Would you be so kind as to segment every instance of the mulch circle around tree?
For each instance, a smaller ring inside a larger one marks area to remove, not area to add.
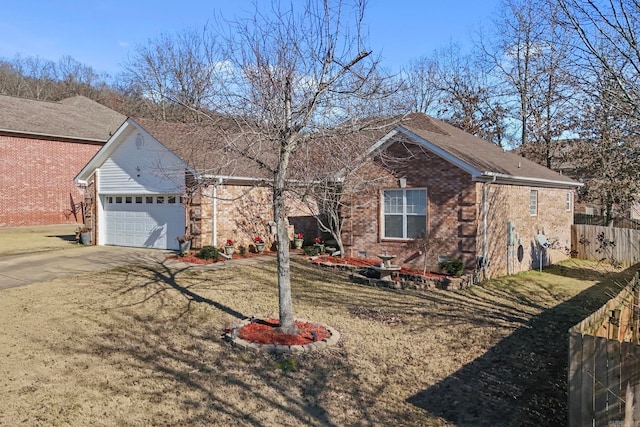
[[[295,323],[299,330],[298,335],[283,334],[277,330],[279,323],[277,319],[245,319],[241,324],[224,330],[223,338],[240,348],[266,351],[277,353],[301,353],[319,350],[337,343],[340,337],[339,333],[329,326],[304,320],[296,320]]]

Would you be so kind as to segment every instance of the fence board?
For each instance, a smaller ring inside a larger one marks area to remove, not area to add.
[[[614,258],[624,266],[629,266],[637,263],[640,259],[640,231],[631,229],[579,224],[573,224],[571,233],[572,239],[572,250],[577,251],[577,257],[583,259],[597,260]],[[613,241],[615,245],[609,245],[605,248],[598,240],[598,235],[602,233],[605,242],[609,242]]]
[[[569,400],[568,405],[569,415],[568,413],[569,427],[580,427],[582,408],[581,403],[582,381],[582,334],[578,333],[570,333],[569,342],[569,361],[568,384],[568,394]]]
[[[608,372],[608,397],[607,395],[608,406],[607,419],[610,424],[613,421],[621,420],[623,416],[621,409],[622,406],[620,398],[621,394],[620,381],[620,342],[613,340],[607,340]]]
[[[582,361],[581,380],[582,384],[581,409],[581,417],[578,425],[583,426],[592,425],[594,417],[594,400],[595,384],[594,367],[595,345],[596,337],[585,335],[582,338]]]
[[[595,427],[606,427],[607,423],[607,414],[608,374],[607,338],[595,338],[594,366],[594,405]]]
[[[621,394],[622,399],[626,399],[625,394],[628,386],[634,391],[635,387],[634,380],[637,381],[637,368],[638,362],[635,350],[635,346],[633,343],[623,342],[621,344]],[[622,413],[624,414],[626,406],[629,402],[624,402],[622,408]]]

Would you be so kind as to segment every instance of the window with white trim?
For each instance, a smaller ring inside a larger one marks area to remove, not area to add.
[[[420,233],[426,231],[426,189],[394,189],[392,190],[383,190],[383,227],[382,234],[383,238],[388,238],[409,239],[415,237]]]
[[[536,190],[531,190],[530,193],[530,215],[534,216],[537,215],[538,211],[538,191]]]
[[[566,194],[566,211],[572,211],[573,209],[573,192],[569,191]]]

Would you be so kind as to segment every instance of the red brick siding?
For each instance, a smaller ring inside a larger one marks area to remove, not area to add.
[[[460,257],[471,266],[475,263],[475,247],[477,231],[477,212],[476,187],[469,174],[432,154],[425,152],[414,144],[407,143],[403,144],[397,143],[388,148],[385,159],[370,162],[364,169],[372,176],[371,181],[376,183],[376,192],[367,196],[374,198],[376,203],[360,204],[365,199],[360,193],[346,214],[343,240],[348,245],[346,251],[348,256],[357,256],[362,250],[371,258],[384,251],[397,255],[396,262],[416,268],[422,268],[426,257],[429,270],[437,270],[438,256]],[[401,177],[407,178],[406,188],[427,188],[427,230],[434,242],[425,254],[410,246],[408,240],[391,240],[382,238],[380,226],[382,217],[381,196],[382,189],[400,188],[399,181]]]
[[[0,207],[0,226],[19,226],[70,223],[74,222],[74,217],[65,215],[65,211],[70,208],[70,193],[77,204],[84,200],[72,180],[99,149],[101,145],[0,136]]]
[[[503,276],[508,273],[512,274],[538,267],[541,254],[536,242],[536,235],[543,234],[555,244],[543,253],[544,265],[553,264],[568,257],[571,240],[570,232],[573,221],[573,211],[566,211],[566,194],[572,190],[488,184],[487,199],[489,206],[487,221],[487,253],[490,264],[488,269],[489,277]],[[518,242],[512,249],[507,246],[507,221],[513,221]],[[529,209],[531,190],[538,190],[538,215],[531,215]],[[524,255],[522,262],[517,260],[517,244],[523,245]],[[481,254],[481,239],[478,240],[478,254]],[[478,184],[478,193],[482,192],[482,184]]]
[[[483,254],[482,208],[483,184],[473,182],[470,174],[435,155],[405,141],[404,145],[397,142],[389,148],[386,156],[400,161],[372,161],[363,168],[375,184],[372,188],[372,193],[365,197],[360,194],[346,213],[343,239],[346,245],[347,256],[357,256],[362,250],[370,258],[376,258],[376,254],[386,251],[397,256],[394,262],[415,268],[423,268],[425,256],[428,270],[437,271],[438,256],[458,257],[464,261],[469,271],[475,268],[478,257]],[[567,249],[570,245],[570,226],[573,220],[573,211],[566,211],[566,194],[568,190],[541,188],[533,188],[538,190],[538,216],[529,215],[529,197],[532,187],[492,184],[487,184],[487,257],[490,262],[486,277],[494,277],[531,269],[538,265],[534,237],[539,233],[543,233],[557,243],[545,253],[545,265],[567,258]],[[388,188],[399,188],[400,177],[406,177],[406,188],[427,188],[427,229],[433,242],[424,254],[409,245],[411,241],[382,239],[380,226],[382,218],[381,191]],[[509,252],[507,246],[507,221],[513,221],[519,238],[525,249],[523,262],[515,262],[517,245]],[[359,204],[368,198],[376,202],[364,206]],[[507,261],[508,254],[510,259],[508,270]]]
[[[214,201],[212,197],[212,188],[204,189],[199,206],[201,214],[200,234],[202,245],[212,244],[213,238],[213,218],[215,214],[217,225],[216,234],[217,246],[221,246],[229,239],[233,240],[236,246],[243,245],[247,247],[253,244],[254,237],[259,236],[263,238],[267,248],[271,246],[275,238],[270,232],[269,222],[273,220],[271,188],[265,187],[253,187],[233,185],[221,185],[216,187],[215,198],[216,213],[213,212]],[[314,224],[316,220],[309,216],[310,212],[305,204],[294,198],[290,197],[286,202],[288,217],[298,219],[297,224],[305,224],[309,221],[300,221],[300,217],[310,218]],[[292,240],[294,231],[305,233],[305,229],[297,229],[291,224],[289,233]]]

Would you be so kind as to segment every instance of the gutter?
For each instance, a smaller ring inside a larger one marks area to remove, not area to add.
[[[565,188],[570,189],[584,186],[584,184],[576,181],[572,182],[552,180],[548,179],[516,176],[486,171],[480,175],[472,176],[472,180],[478,182],[487,182],[487,177],[492,183],[505,184],[536,184],[541,187]]]
[[[108,140],[103,139],[91,138],[72,136],[58,135],[45,133],[33,132],[25,132],[17,130],[5,129],[0,128],[0,133],[5,134],[9,136],[15,135],[22,136],[34,136],[42,138],[40,139],[57,140],[65,140],[71,142],[99,144],[105,144]]]

